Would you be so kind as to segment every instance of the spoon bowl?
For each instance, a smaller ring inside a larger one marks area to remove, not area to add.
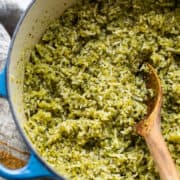
[[[157,167],[161,178],[163,180],[180,180],[178,172],[171,156],[168,149],[161,132],[160,125],[160,115],[162,103],[162,89],[160,80],[154,68],[149,64],[148,63],[149,72],[150,70],[146,84],[147,88],[150,88],[154,90],[155,94],[154,98],[147,101],[148,108],[148,112],[146,118],[142,120],[136,125],[136,129],[137,133],[143,137],[145,137],[144,138]]]

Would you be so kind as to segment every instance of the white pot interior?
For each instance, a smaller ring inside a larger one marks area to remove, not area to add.
[[[31,51],[35,44],[37,43],[50,22],[61,15],[65,9],[75,3],[75,0],[50,0],[52,1],[46,0],[35,0],[31,7],[28,9],[26,14],[20,23],[18,28],[17,28],[15,37],[10,51],[8,71],[9,72],[8,79],[8,83],[9,97],[14,115],[22,131],[23,131],[23,122],[26,121],[23,106],[23,90],[24,64],[24,60],[28,60]]]

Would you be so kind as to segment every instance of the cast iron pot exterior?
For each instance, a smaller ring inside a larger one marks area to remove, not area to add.
[[[16,170],[12,170],[8,169],[1,165],[0,166],[0,176],[9,179],[24,179],[33,179],[43,177],[47,177],[51,179],[65,179],[48,165],[38,154],[30,141],[27,137],[23,128],[23,122],[26,121],[23,105],[23,90],[24,68],[24,62],[21,58],[29,60],[30,51],[38,41],[47,27],[49,23],[62,14],[65,9],[75,3],[75,0],[33,0],[33,1],[28,8],[19,22],[16,28],[9,51],[8,56],[7,63],[3,70],[0,73],[0,96],[8,99],[9,103],[13,116],[14,121],[24,140],[30,149],[31,154],[28,162],[26,166],[20,169]]]

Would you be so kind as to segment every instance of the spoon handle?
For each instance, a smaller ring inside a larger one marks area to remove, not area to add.
[[[180,180],[180,177],[173,161],[170,154],[163,137],[160,130],[160,126],[158,122],[157,124],[158,121],[154,121],[154,124],[151,130],[145,138],[147,144],[149,148],[155,162],[158,168],[160,174],[161,180]]]

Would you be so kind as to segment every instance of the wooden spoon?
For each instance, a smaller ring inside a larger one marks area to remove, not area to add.
[[[137,133],[144,137],[152,156],[157,166],[160,176],[162,180],[180,180],[180,178],[174,162],[173,161],[165,142],[161,133],[160,124],[160,114],[162,102],[162,90],[160,80],[154,68],[149,64],[148,65],[148,66],[150,70],[150,74],[148,77],[147,83],[147,88],[151,88],[155,90],[155,95],[154,99],[148,102],[148,114],[146,118],[138,123],[136,127],[136,129]]]

